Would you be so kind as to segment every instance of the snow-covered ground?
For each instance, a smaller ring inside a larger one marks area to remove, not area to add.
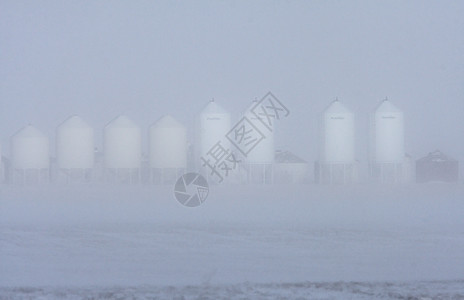
[[[464,281],[426,281],[422,282],[393,283],[389,282],[317,282],[254,284],[249,283],[222,285],[204,285],[175,287],[177,286],[146,286],[122,287],[118,286],[108,287],[94,287],[66,288],[60,287],[24,288],[6,288],[0,289],[2,293],[1,299],[316,299],[409,299],[413,300],[444,299],[464,299]]]
[[[198,208],[185,208],[174,199],[172,187],[130,186],[0,187],[0,299],[99,298],[113,299],[134,298],[222,299],[266,298],[365,299],[429,299],[464,299],[464,185],[428,184],[390,187],[360,185],[347,187],[302,185],[264,186],[213,186],[205,203]]]

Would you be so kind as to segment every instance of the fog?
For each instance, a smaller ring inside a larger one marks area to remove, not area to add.
[[[5,186],[0,192],[0,292],[7,298],[81,299],[91,297],[109,299],[134,298],[191,299],[280,299],[392,299],[411,298],[450,299],[462,297],[464,249],[463,227],[464,190],[462,185],[429,184],[377,188],[361,185],[329,188],[315,185],[267,186],[214,186],[206,202],[199,208],[185,208],[174,200],[171,186],[74,186],[49,188],[37,186],[19,189],[13,186]]]
[[[275,150],[289,150],[308,163],[307,178],[298,184],[237,184],[233,176],[221,184],[210,182],[208,198],[199,208],[185,207],[175,199],[174,183],[155,185],[141,179],[135,184],[117,184],[103,180],[89,180],[61,185],[54,182],[43,184],[0,183],[0,299],[152,298],[181,299],[324,299],[463,298],[464,258],[464,187],[462,177],[453,183],[437,182],[418,184],[412,179],[397,184],[370,184],[367,179],[369,135],[369,116],[385,97],[404,112],[405,150],[414,161],[437,149],[463,163],[464,157],[464,1],[115,1],[0,1],[0,145],[4,163],[11,158],[10,137],[27,124],[33,124],[50,139],[50,157],[55,157],[56,127],[70,116],[79,114],[95,131],[95,147],[103,149],[103,127],[120,114],[126,115],[142,128],[142,152],[148,154],[148,126],[168,113],[186,126],[188,143],[194,143],[195,118],[211,99],[232,114],[232,127],[240,118],[245,109],[271,91],[289,111],[289,115],[275,123]],[[320,157],[320,116],[335,98],[355,113],[355,158],[360,164],[361,179],[354,184],[334,185],[314,184],[313,163]],[[57,171],[55,161],[47,174]],[[90,147],[90,165],[95,156]],[[93,172],[105,171],[101,164]],[[172,145],[184,145],[181,139]]]
[[[53,138],[56,126],[71,115],[78,114],[90,123],[100,138],[103,126],[122,112],[135,120],[144,130],[159,117],[169,113],[190,128],[193,123],[193,117],[212,97],[235,116],[270,90],[292,111],[290,117],[280,125],[276,141],[277,148],[289,149],[310,163],[317,158],[317,117],[336,96],[356,113],[357,138],[356,149],[357,160],[367,160],[367,116],[383,98],[387,97],[405,112],[406,151],[417,159],[438,148],[453,157],[463,161],[464,65],[464,5],[459,1],[436,2],[432,1],[352,1],[348,2],[270,1],[237,2],[227,1],[202,1],[193,3],[138,1],[132,4],[123,1],[75,2],[48,1],[35,3],[2,0],[0,7],[0,100],[0,138],[5,154],[8,150],[8,137],[30,122]]]

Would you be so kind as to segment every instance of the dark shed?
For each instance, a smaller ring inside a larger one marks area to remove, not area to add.
[[[420,183],[427,182],[435,181],[446,182],[457,182],[459,177],[459,162],[455,159],[449,157],[438,150],[430,153],[426,156],[416,161],[416,181]]]

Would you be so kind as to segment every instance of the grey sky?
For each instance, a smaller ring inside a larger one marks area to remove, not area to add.
[[[79,114],[95,128],[97,137],[101,135],[103,126],[118,114],[125,113],[146,130],[149,124],[165,114],[171,114],[186,125],[192,127],[194,115],[213,97],[227,109],[236,114],[248,107],[251,100],[271,90],[291,111],[289,118],[281,122],[276,139],[278,148],[288,148],[312,163],[317,157],[317,118],[326,105],[337,97],[357,113],[357,158],[362,161],[367,161],[367,114],[386,96],[406,113],[406,150],[417,158],[437,148],[464,161],[464,1],[5,1],[0,2],[0,136],[3,149],[7,148],[9,136],[28,123],[32,123],[49,135],[53,142],[55,127],[70,115]]]

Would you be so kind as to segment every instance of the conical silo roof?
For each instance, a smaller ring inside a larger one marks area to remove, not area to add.
[[[201,112],[201,114],[228,114],[228,113],[223,107],[218,104],[213,100],[212,100],[205,106]]]
[[[80,117],[76,115],[73,115],[67,119],[62,123],[57,127],[59,128],[90,128],[90,126]]]
[[[42,132],[33,126],[29,124],[18,131],[11,137],[14,138],[27,138],[34,137],[47,138]]]
[[[151,125],[151,127],[156,128],[185,128],[183,124],[182,124],[173,117],[170,115],[166,115],[160,118]]]
[[[386,98],[385,100],[381,101],[375,110],[375,112],[380,113],[398,113],[403,112]]]
[[[350,114],[353,112],[349,109],[342,103],[337,99],[336,99],[325,109],[324,113],[327,114]]]
[[[138,128],[139,126],[129,118],[128,117],[124,115],[120,115],[108,123],[105,127],[107,128],[111,127],[116,128]]]

